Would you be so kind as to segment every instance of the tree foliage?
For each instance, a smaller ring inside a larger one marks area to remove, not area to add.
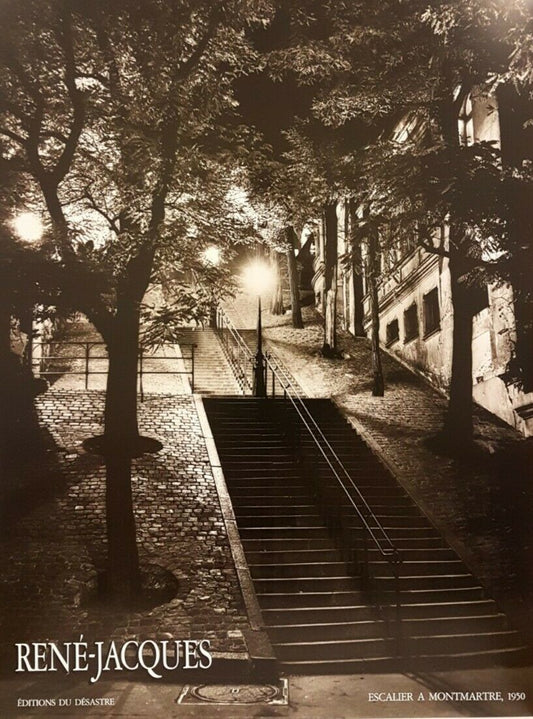
[[[255,59],[244,33],[249,24],[268,21],[268,4],[258,0],[235,0],[226,2],[151,0],[84,3],[80,0],[7,0],[2,6],[3,25],[12,29],[0,52],[2,66],[0,131],[3,167],[16,174],[22,191],[13,197],[13,209],[22,204],[38,209],[43,202],[49,219],[46,239],[64,276],[76,279],[70,286],[74,305],[88,316],[106,341],[109,354],[104,443],[107,471],[107,517],[109,560],[108,587],[114,598],[134,598],[140,586],[130,483],[131,456],[139,451],[136,400],[137,355],[143,299],[150,283],[174,270],[176,287],[174,308],[159,312],[159,319],[169,320],[169,312],[185,314],[199,311],[181,285],[198,268],[201,250],[214,243],[230,244],[250,237],[250,226],[240,218],[229,195],[232,172],[227,167],[227,144],[236,140],[232,83]],[[167,288],[168,304],[173,305],[172,287]]]

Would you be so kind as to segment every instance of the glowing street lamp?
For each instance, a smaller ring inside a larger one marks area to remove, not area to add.
[[[202,256],[203,261],[207,265],[218,266],[221,261],[221,252],[219,248],[215,246],[209,246],[203,251]]]
[[[262,348],[261,296],[270,290],[273,286],[275,280],[272,269],[267,263],[257,260],[246,266],[243,275],[243,282],[250,293],[257,295],[258,301],[257,332],[257,347],[254,364],[253,387],[253,394],[257,397],[266,397],[265,366],[265,360]]]
[[[40,240],[44,232],[44,227],[39,216],[31,212],[22,212],[13,219],[11,223],[14,231],[18,236],[21,239],[28,242],[35,242]]]
[[[222,259],[222,255],[221,250],[217,247],[213,245],[209,246],[203,251],[201,256],[204,266],[214,268],[218,267]],[[214,296],[214,291],[211,289],[210,316],[209,323],[211,328],[217,329],[217,303]]]

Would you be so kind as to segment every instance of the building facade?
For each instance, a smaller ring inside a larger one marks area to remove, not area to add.
[[[392,250],[379,254],[380,274],[378,285],[380,340],[382,348],[425,377],[436,387],[446,393],[450,383],[452,362],[453,314],[448,258],[428,252],[407,237],[401,251]],[[526,392],[503,380],[515,346],[516,330],[513,290],[510,285],[501,283],[473,289],[472,383],[474,400],[526,436],[533,436],[533,392]],[[371,325],[371,299],[364,255],[358,271],[347,247],[348,203],[337,203],[334,209],[335,215],[328,230],[324,221],[318,232],[313,283],[319,308],[325,311],[327,288],[326,276],[328,236],[332,223],[336,232],[337,261],[334,273],[338,324],[353,334],[369,334]],[[458,129],[462,143],[485,141],[498,143],[500,138],[499,115],[495,100],[479,94],[466,98],[458,120]],[[412,118],[406,118],[395,130],[397,140],[408,131]],[[439,240],[445,248],[447,243],[447,228],[443,226]]]

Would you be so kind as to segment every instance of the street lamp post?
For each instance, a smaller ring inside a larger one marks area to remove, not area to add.
[[[257,305],[258,309],[257,320],[257,347],[254,359],[252,392],[255,397],[266,397],[266,390],[265,369],[266,365],[263,351],[262,332],[262,294],[266,293],[273,285],[273,277],[272,268],[264,262],[256,261],[246,267],[243,278],[248,290],[252,294],[257,295]]]
[[[209,246],[203,251],[202,256],[203,262],[206,267],[216,268],[220,265],[222,258],[222,254],[219,248],[215,246]],[[213,290],[211,290],[210,314],[209,321],[209,326],[213,329],[217,330],[217,304]]]
[[[262,348],[262,319],[261,294],[258,294],[258,305],[257,328],[257,347],[254,364],[253,385],[253,394],[257,397],[266,397],[265,366],[265,360]]]

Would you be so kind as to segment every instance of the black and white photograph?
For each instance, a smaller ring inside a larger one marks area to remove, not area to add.
[[[431,719],[435,717],[533,717],[533,0],[0,0],[0,717],[122,717],[126,719]]]

